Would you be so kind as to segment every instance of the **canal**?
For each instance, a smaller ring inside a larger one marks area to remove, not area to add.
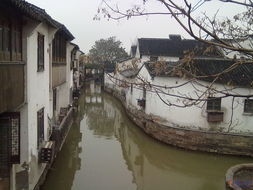
[[[71,129],[64,145],[57,157],[42,189],[45,190],[146,190],[224,190],[224,176],[226,171],[230,166],[241,163],[252,162],[253,159],[240,157],[226,156],[202,153],[182,150],[161,143],[151,138],[144,133],[128,119],[120,103],[112,97],[102,91],[99,85],[91,83],[86,89],[84,94],[80,97],[79,102],[78,111]]]

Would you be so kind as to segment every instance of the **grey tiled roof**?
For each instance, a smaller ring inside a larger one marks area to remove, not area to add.
[[[23,14],[33,19],[43,22],[45,22],[62,31],[63,31],[70,41],[74,39],[74,37],[68,29],[62,24],[55,20],[49,15],[47,14],[45,10],[38,7],[24,0],[1,0],[1,3],[4,3],[8,5],[13,6],[17,9]]]
[[[208,46],[207,45],[196,40],[188,39],[182,39],[178,37],[179,38],[171,38],[173,39],[167,38],[142,38],[138,39],[139,49],[141,55],[163,56],[180,57],[184,56],[187,52],[194,51],[195,54],[199,56],[204,54]],[[214,48],[215,51],[206,53],[206,56],[220,56],[220,54],[218,51],[218,49]]]
[[[197,57],[186,63],[182,62],[182,60],[178,62],[166,62],[160,63],[150,62],[144,63],[147,69],[151,76],[156,77],[180,77],[184,76],[189,77],[196,76],[197,79],[209,82],[212,82],[216,78],[216,74],[222,73],[214,82],[224,84],[236,86],[251,87],[253,86],[253,64],[247,63],[241,64],[236,67],[228,72],[222,72],[229,68],[239,60],[226,59],[222,58],[211,58]]]

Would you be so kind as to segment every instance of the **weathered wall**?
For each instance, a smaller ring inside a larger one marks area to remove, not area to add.
[[[25,104],[19,109],[21,118],[21,135],[20,139],[21,147],[21,164],[13,166],[15,171],[13,172],[13,176],[16,180],[13,185],[13,187],[21,188],[26,187],[29,189],[33,189],[38,181],[45,167],[45,164],[40,164],[38,161],[38,155],[39,151],[37,148],[37,112],[42,108],[44,108],[44,140],[47,141],[48,139],[48,132],[49,128],[48,121],[48,116],[50,116],[49,99],[49,79],[50,71],[49,73],[50,53],[50,44],[52,40],[53,32],[49,26],[45,24],[36,22],[31,20],[27,19],[27,23],[28,24],[24,25],[22,37],[23,51],[23,58],[26,63],[24,72],[25,74],[24,82],[25,84]],[[44,70],[38,72],[37,63],[37,39],[38,33],[43,34],[44,36]]]
[[[252,126],[253,120],[253,114],[244,112],[244,102],[246,98],[239,97],[235,97],[233,101],[233,97],[224,97],[221,101],[221,112],[223,112],[223,122],[208,122],[207,120],[208,114],[206,108],[206,101],[203,101],[196,105],[185,107],[187,102],[185,98],[178,98],[181,97],[188,97],[197,99],[204,94],[202,98],[207,99],[210,94],[207,91],[205,94],[206,88],[202,86],[206,86],[211,85],[204,81],[190,82],[186,79],[174,77],[151,77],[145,66],[144,66],[137,75],[151,85],[167,86],[167,89],[161,88],[161,91],[172,95],[166,95],[159,93],[161,98],[165,101],[180,106],[170,106],[165,104],[154,91],[154,88],[150,88],[146,85],[147,90],[146,93],[146,100],[145,113],[161,116],[168,124],[175,124],[181,127],[193,129],[201,129],[201,130],[225,132],[248,134],[253,134],[253,130]],[[105,83],[117,86],[117,89],[125,92],[128,105],[132,105],[139,109],[141,108],[137,104],[137,99],[143,99],[142,85],[136,85],[144,83],[137,79],[126,78],[117,72],[116,74],[110,73],[112,77],[105,75]],[[253,93],[253,90],[249,88],[235,88],[219,84],[215,84],[211,87],[219,91],[224,91],[228,90],[230,93],[244,95],[249,95]],[[214,96],[224,96],[224,94],[220,94],[215,91]],[[130,83],[134,83],[132,93]],[[123,81],[127,81],[128,86],[125,86]],[[210,91],[211,95],[214,91]],[[232,101],[233,103],[233,108],[232,107]]]
[[[221,103],[221,111],[224,113],[223,122],[208,122],[207,120],[206,101],[202,102],[196,106],[184,107],[182,108],[174,106],[169,106],[165,104],[160,99],[157,94],[147,91],[146,108],[146,113],[151,114],[158,115],[164,118],[169,122],[171,122],[183,127],[208,130],[215,130],[223,132],[240,133],[245,133],[245,134],[253,132],[252,124],[253,120],[252,114],[244,113],[244,104],[245,98],[237,97],[234,100],[234,104],[232,109],[232,102],[233,97],[222,98]],[[201,91],[198,91],[194,89],[191,83],[184,85],[184,86],[166,90],[165,91],[171,94],[187,96],[194,98],[198,98],[195,93],[200,94],[206,90],[202,87],[195,83],[192,84]],[[150,82],[153,84],[158,84],[164,86],[176,86],[187,82],[187,80],[173,77],[155,77],[153,81]],[[161,97],[166,101],[168,100],[170,103],[184,106],[184,99],[176,97],[168,96],[161,94]],[[242,88],[237,88],[230,91],[230,93],[246,95],[252,94],[252,89]],[[212,87],[219,91],[224,91],[224,89],[229,88],[219,84],[216,84]],[[210,85],[202,81],[201,83],[206,86]],[[207,93],[203,98],[207,99],[209,94]],[[221,96],[223,95],[218,93],[214,96]],[[148,76],[145,73],[144,76]]]
[[[217,153],[226,154],[238,155],[253,156],[253,136],[249,135],[240,135],[207,131],[195,130],[185,129],[180,127],[174,126],[166,126],[158,123],[154,121],[154,117],[148,115],[132,106],[127,106],[124,100],[124,98],[119,91],[106,87],[105,86],[105,91],[110,93],[121,101],[125,108],[128,115],[144,132],[158,140],[164,143],[191,150],[194,150]]]
[[[71,51],[75,47],[68,42],[67,41],[66,59],[65,74],[66,82],[56,87],[57,89],[57,101],[56,114],[59,114],[60,112],[60,108],[67,107],[68,107],[68,105],[72,103],[70,100],[71,95],[70,92],[71,87],[72,89],[73,84],[72,70],[70,70],[71,58]]]
[[[66,82],[66,72],[67,68],[66,64],[64,64],[54,63],[52,69],[52,80],[53,80],[52,82],[53,88],[59,86],[64,83]]]

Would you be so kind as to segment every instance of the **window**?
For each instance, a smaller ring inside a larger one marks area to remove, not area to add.
[[[158,61],[158,56],[150,56],[150,61]]]
[[[0,17],[0,61],[21,61],[22,59],[22,53],[21,55],[22,49],[22,27],[21,22],[17,17],[19,16],[13,16],[9,14],[5,13],[7,14],[1,14]]]
[[[253,99],[245,99],[244,104],[244,112],[247,113],[253,113]]]
[[[62,34],[61,33],[57,33],[55,36],[54,40],[53,41],[53,63],[66,63],[66,40]]]
[[[21,27],[20,23],[16,22],[18,21],[13,21],[12,24],[12,28],[11,35],[12,33],[11,42],[11,52],[12,60],[16,61],[21,60],[22,56],[21,58],[21,50],[22,52],[21,43]]]
[[[208,96],[207,105],[207,110],[210,111],[220,111],[221,109],[221,98],[209,97]]]
[[[4,166],[5,167],[0,167],[0,177],[6,174],[8,174],[9,170],[9,164],[16,164],[20,163],[20,114],[18,113],[3,113],[5,114],[0,114],[0,166]]]
[[[53,89],[53,111],[56,111],[57,103],[57,89],[55,89],[57,88]]]
[[[44,108],[40,109],[37,113],[37,145],[38,149],[40,148],[42,143],[43,143],[44,139]]]
[[[2,61],[11,61],[10,54],[10,39],[11,41],[10,36],[11,38],[10,31],[10,22],[7,21],[7,20],[3,20],[5,21],[2,21],[3,32],[2,33],[2,52],[3,58],[2,56]]]
[[[44,69],[44,35],[41,35],[39,32],[38,34],[37,45],[38,45],[37,49],[38,63],[37,71],[43,71]]]

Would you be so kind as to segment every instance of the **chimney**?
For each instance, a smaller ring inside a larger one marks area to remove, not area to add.
[[[181,35],[174,34],[170,34],[169,37],[171,40],[180,41],[181,39]]]

